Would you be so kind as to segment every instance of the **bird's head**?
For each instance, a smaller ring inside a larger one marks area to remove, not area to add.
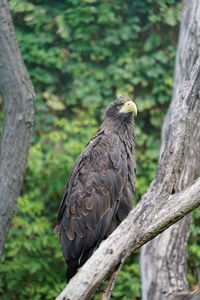
[[[137,115],[137,107],[135,103],[130,98],[123,96],[121,96],[114,101],[107,107],[105,117],[116,119],[127,120],[127,121],[131,119],[132,117]]]

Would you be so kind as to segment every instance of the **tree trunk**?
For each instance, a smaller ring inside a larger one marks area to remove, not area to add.
[[[189,215],[171,227],[153,240],[148,243],[142,248],[141,255],[142,291],[142,300],[189,299],[194,299],[195,294],[189,292],[189,288],[187,280],[187,251],[186,246],[190,230],[191,216]],[[200,4],[199,0],[184,1],[184,6],[179,39],[176,62],[173,95],[169,111],[165,120],[163,128],[161,154],[167,141],[170,124],[171,113],[176,105],[176,101],[180,92],[184,87],[184,80],[189,77],[192,69],[196,62],[196,58],[200,56]],[[177,190],[179,191],[191,184],[200,171],[200,116],[198,113],[194,120],[196,125],[191,136],[189,149],[184,168],[178,183]]]
[[[2,254],[3,249],[10,224],[15,212],[17,199],[21,188],[27,160],[28,151],[31,141],[31,137],[33,128],[34,112],[34,94],[32,85],[21,57],[19,49],[16,41],[14,29],[6,0],[0,0],[0,89],[4,104],[4,113],[3,132],[1,142],[0,165],[0,259]]]

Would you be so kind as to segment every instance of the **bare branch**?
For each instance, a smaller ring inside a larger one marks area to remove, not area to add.
[[[109,279],[108,285],[107,286],[101,296],[100,300],[109,300],[111,296],[112,292],[115,282],[116,279],[121,268],[123,264],[122,261],[115,269],[112,273]]]
[[[141,203],[136,207],[122,223],[113,233],[109,238],[102,242],[100,246],[92,256],[72,279],[62,292],[55,300],[71,300],[88,299],[106,277],[111,270],[125,257],[132,251],[134,251],[153,238],[168,227],[199,206],[200,206],[200,179],[186,190],[168,198],[168,200],[150,222],[145,216],[146,215],[145,208]],[[143,218],[143,224],[139,223]]]

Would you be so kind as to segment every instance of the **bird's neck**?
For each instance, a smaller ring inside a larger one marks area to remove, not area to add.
[[[134,142],[135,138],[134,131],[134,119],[132,116],[127,120],[121,120],[121,121],[109,118],[106,118],[103,122],[100,129],[102,131],[106,134],[110,134],[114,133],[120,136],[121,139],[123,140],[128,138],[129,140]]]

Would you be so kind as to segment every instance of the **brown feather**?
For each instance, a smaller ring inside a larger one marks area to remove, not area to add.
[[[75,273],[77,268],[83,264],[89,257],[102,240],[106,238],[119,224],[127,215],[131,208],[131,201],[135,188],[134,184],[135,176],[134,143],[134,128],[131,122],[133,118],[131,114],[127,115],[118,115],[117,103],[128,101],[124,98],[111,104],[107,111],[104,121],[98,133],[88,144],[77,160],[70,176],[59,210],[57,225],[58,232],[60,232],[60,239],[65,260],[69,263],[69,271],[68,279]]]

